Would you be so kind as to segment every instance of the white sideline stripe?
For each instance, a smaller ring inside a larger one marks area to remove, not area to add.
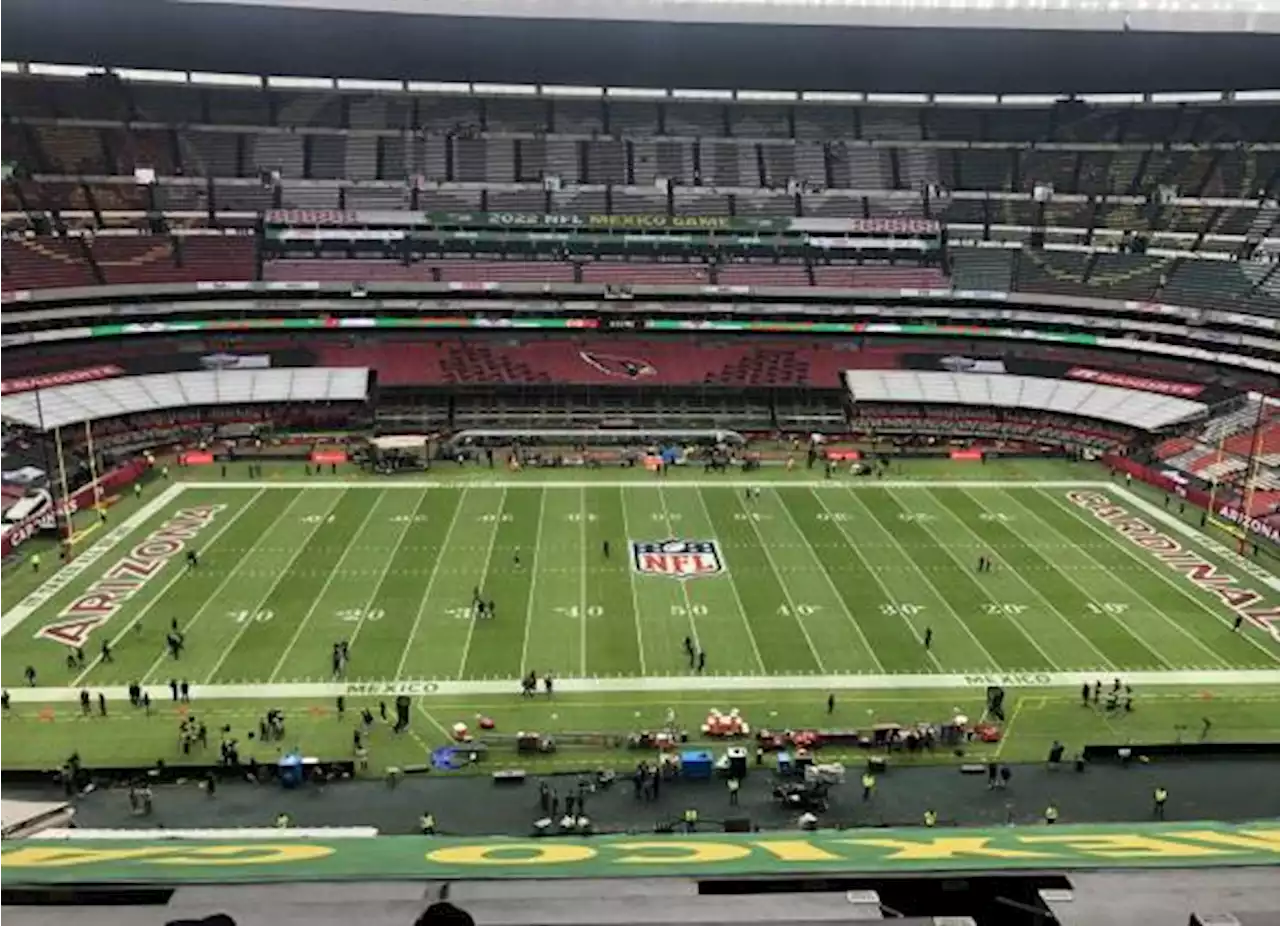
[[[333,488],[380,490],[390,489],[457,488],[464,486],[475,489],[556,488],[574,489],[593,488],[700,488],[723,487],[744,488],[756,486],[845,489],[872,488],[1068,488],[1115,489],[1114,483],[1095,480],[962,480],[887,480],[852,482],[843,479],[788,481],[741,480],[672,479],[667,482],[633,480],[552,480],[468,479],[463,476],[453,480],[411,480],[346,482],[341,480],[307,481],[241,481],[183,482],[181,486],[200,489]]]
[[[555,685],[557,693],[676,693],[790,690],[855,691],[922,689],[974,689],[994,685],[1015,688],[1074,688],[1099,681],[1109,684],[1116,672],[1105,668],[1090,672],[976,672],[968,674],[914,674],[638,677],[557,679]],[[452,696],[511,695],[516,704],[518,679],[376,682],[200,684],[192,686],[192,696],[198,699],[243,699],[332,698],[342,696]],[[1259,670],[1195,670],[1123,672],[1122,682],[1142,687],[1280,685],[1280,670]],[[74,702],[80,697],[77,688],[14,688],[10,693],[14,703]],[[99,689],[111,699],[127,697],[127,688],[118,686]]]
[[[0,617],[0,636],[6,635],[28,618],[37,610],[96,564],[121,542],[170,503],[187,488],[189,484],[173,484],[153,498],[120,524],[109,531],[83,553],[52,574],[49,579],[34,590],[25,598]]]
[[[1280,593],[1280,578],[1251,562],[1207,535],[1124,487],[1113,486],[1111,490],[1129,503],[1160,523],[1213,553],[1224,558],[1227,562],[1264,584],[1274,592]]]

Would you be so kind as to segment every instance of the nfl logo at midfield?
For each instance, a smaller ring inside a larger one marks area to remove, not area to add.
[[[632,541],[632,560],[635,571],[642,574],[664,576],[683,580],[703,576],[719,574],[725,569],[716,540],[681,540],[671,539],[663,541]]]

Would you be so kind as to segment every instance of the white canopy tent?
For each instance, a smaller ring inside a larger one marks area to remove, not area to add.
[[[1191,419],[1206,412],[1208,407],[1202,403],[1162,394],[1079,381],[1017,375],[912,371],[857,370],[845,372],[845,382],[855,402],[905,403],[992,407],[1033,410],[1102,420],[1150,431]]]
[[[46,430],[113,417],[175,408],[284,402],[362,401],[368,396],[368,368],[309,368],[199,371],[114,378],[26,392],[4,398],[0,410],[5,419]]]

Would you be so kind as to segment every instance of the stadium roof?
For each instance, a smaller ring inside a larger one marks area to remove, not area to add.
[[[374,78],[769,89],[804,88],[882,92],[1039,93],[1263,88],[1274,81],[1274,62],[1280,59],[1280,35],[1273,30],[1280,13],[1241,13],[1224,0],[1175,0],[1125,0],[1131,15],[1109,0],[1094,2],[1095,14],[1049,10],[1063,0],[1016,0],[1013,7],[1038,9],[999,16],[969,10],[978,0],[935,0],[886,10],[881,3],[791,3],[775,14],[794,25],[760,21],[773,4],[704,2],[657,5],[651,0],[630,0],[632,11],[652,3],[649,21],[546,19],[544,0],[486,0],[483,12],[522,10],[535,17],[419,15],[420,3],[359,3],[359,9],[317,9],[314,0],[249,5],[142,0],[7,0],[0,52],[6,60],[109,64],[115,66]],[[599,17],[600,6],[556,7],[556,12],[583,10]],[[1147,31],[1172,29],[1171,22],[1186,23],[1188,31]],[[324,0],[335,6],[356,6],[351,0]],[[1086,32],[1064,26],[1099,23]],[[962,31],[935,23],[976,25]],[[629,7],[619,3],[608,8],[616,16]],[[1200,24],[1211,15],[1218,31]],[[902,28],[903,21],[932,27]]]

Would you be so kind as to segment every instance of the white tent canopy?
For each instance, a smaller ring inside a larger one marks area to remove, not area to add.
[[[368,368],[309,368],[199,371],[116,378],[42,389],[4,398],[0,411],[5,419],[46,430],[89,421],[172,408],[283,402],[362,401],[368,396]]]
[[[1207,406],[1202,403],[1156,393],[1086,382],[1027,376],[994,374],[904,371],[860,370],[845,372],[845,382],[855,402],[895,402],[1027,409],[1102,420],[1150,431],[1190,419],[1207,411]]]

